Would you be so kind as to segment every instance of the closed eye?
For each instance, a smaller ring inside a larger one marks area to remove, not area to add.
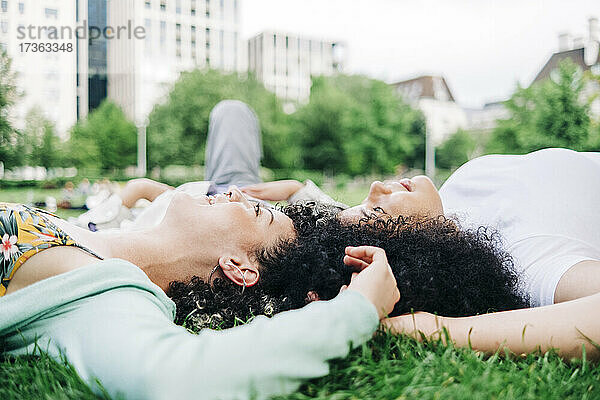
[[[264,207],[261,206],[261,203],[257,202],[254,208],[257,218],[261,214]],[[270,213],[271,217],[269,223],[270,226],[272,224],[274,220],[274,216],[273,212],[270,208],[266,208],[266,210]]]

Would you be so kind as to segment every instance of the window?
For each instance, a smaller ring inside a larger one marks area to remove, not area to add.
[[[8,4],[7,0],[2,0],[1,3],[1,8],[3,13],[6,13],[8,10]]]
[[[58,10],[56,9],[49,8],[45,8],[45,14],[46,18],[51,18],[58,19]]]
[[[144,25],[146,33],[146,36],[144,40],[145,46],[145,50],[147,54],[151,54],[152,50],[151,35],[151,20],[149,19],[145,19],[144,21]]]
[[[176,14],[181,14],[181,0],[176,0]]]
[[[234,0],[233,6],[234,10],[233,11],[234,15],[234,19],[235,23],[237,23],[239,22],[238,9],[238,0]]]
[[[160,45],[163,50],[166,42],[166,21],[160,21]]]
[[[210,0],[206,0],[206,5],[205,14],[206,18],[210,18]]]
[[[24,14],[25,10],[25,4],[23,2],[19,2],[18,6],[19,12],[20,14]]]
[[[225,15],[224,8],[224,0],[220,0],[220,17],[222,21],[224,18],[224,13]]]
[[[151,9],[151,0],[145,0],[145,8],[147,9]]]
[[[196,27],[195,25],[191,25],[191,41],[192,47],[194,47],[196,43]]]
[[[8,21],[4,21],[6,20],[0,22],[0,28],[3,33],[7,33],[8,31]]]
[[[190,0],[190,14],[193,16],[197,15],[196,14],[196,0]]]
[[[161,0],[160,3],[160,10],[162,11],[166,11],[166,0]]]

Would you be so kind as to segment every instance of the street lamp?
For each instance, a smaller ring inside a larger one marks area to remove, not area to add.
[[[425,125],[426,130],[425,133],[425,173],[430,179],[434,180],[435,176],[435,147],[432,136],[431,128],[428,120]]]
[[[138,133],[137,142],[137,175],[142,177],[147,175],[147,170],[147,126],[149,122],[148,118],[146,116],[142,121],[138,121],[137,128],[137,135]]]

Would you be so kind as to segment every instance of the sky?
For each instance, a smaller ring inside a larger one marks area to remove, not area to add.
[[[272,30],[303,35],[314,38],[343,41],[347,45],[345,72],[364,74],[390,83],[426,74],[441,75],[445,77],[458,103],[466,107],[480,107],[487,102],[509,98],[519,82],[527,87],[551,55],[558,50],[558,34],[564,32],[588,38],[588,17],[600,17],[600,0],[328,0],[241,0],[242,36],[246,39],[264,30]]]

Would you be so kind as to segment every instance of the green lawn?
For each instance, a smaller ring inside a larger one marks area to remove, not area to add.
[[[586,361],[574,360],[568,363],[553,355],[529,355],[525,357],[486,357],[468,349],[458,349],[438,343],[421,344],[407,337],[396,337],[383,333],[378,335],[367,344],[353,351],[348,358],[331,362],[331,373],[326,377],[306,382],[298,392],[282,398],[302,400],[307,399],[464,399],[600,399],[600,369]],[[47,358],[22,358],[0,361],[0,399],[84,399],[107,398],[107,396],[96,397],[67,364],[57,363]],[[21,202],[29,198],[42,199],[47,195],[60,196],[60,191],[49,191],[17,189],[0,191],[0,201]],[[350,188],[342,187],[330,191],[334,198],[352,204],[358,203],[368,193],[368,184]]]

